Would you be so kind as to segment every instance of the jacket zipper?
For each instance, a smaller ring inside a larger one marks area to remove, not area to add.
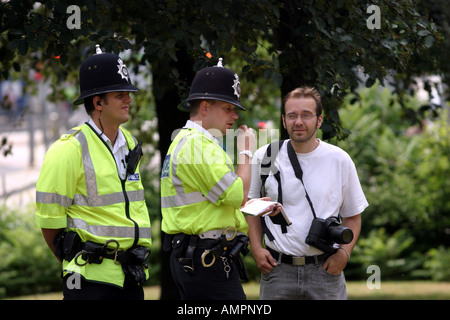
[[[115,164],[118,177],[121,182],[122,190],[124,196],[125,202],[125,212],[127,219],[128,219],[133,222],[135,229],[135,235],[132,247],[136,246],[139,240],[139,226],[136,221],[131,218],[130,213],[129,206],[130,208],[130,203],[127,192],[126,191],[125,182],[126,184],[127,174],[123,180],[120,176],[119,171],[114,155],[111,150],[107,144],[96,131],[96,130],[89,125],[90,124],[86,122],[86,123],[92,130],[103,143],[110,153],[112,157]],[[127,141],[127,145],[128,147],[128,143]]]

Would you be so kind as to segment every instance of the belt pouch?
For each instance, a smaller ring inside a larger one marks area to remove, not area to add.
[[[194,269],[193,258],[194,252],[197,246],[198,237],[196,236],[190,236],[189,243],[189,244],[186,249],[184,256],[179,258],[179,263],[183,266],[183,270],[188,273],[193,274],[194,274]]]
[[[131,248],[121,255],[121,261],[122,269],[124,272],[126,281],[135,285],[139,287],[143,285],[146,280],[146,276],[144,268],[148,268],[146,261],[150,253],[149,249],[142,246],[138,246]]]
[[[186,246],[186,239],[188,235],[181,233],[182,234],[177,234],[173,236],[172,241],[172,253],[176,259],[178,261],[184,254],[184,253]]]
[[[84,247],[82,257],[85,261],[88,261],[88,263],[92,263],[101,264],[103,260],[103,257],[106,252],[105,251],[105,247],[102,245],[91,241],[87,241],[84,245]]]
[[[67,261],[71,261],[75,256],[81,249],[82,243],[81,244],[81,239],[77,232],[71,231],[67,231],[69,232],[65,232],[63,244],[63,249],[64,259]]]
[[[64,230],[56,235],[53,241],[53,244],[55,248],[55,255],[61,260],[65,259],[64,258],[64,237],[66,233]]]
[[[162,231],[161,230],[162,236],[162,248],[164,253],[170,253],[172,250],[172,242],[174,235],[165,233]]]
[[[231,248],[228,253],[228,256],[232,262],[234,262],[238,270],[240,278],[245,282],[249,281],[248,275],[244,264],[242,259],[240,255],[242,253],[243,257],[247,255],[249,251],[247,247],[250,239],[246,236],[239,236],[234,239],[232,243]]]

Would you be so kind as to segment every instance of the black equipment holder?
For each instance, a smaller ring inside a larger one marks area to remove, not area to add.
[[[191,274],[195,273],[193,260],[194,258],[194,251],[199,247],[208,249],[214,259],[222,256],[230,259],[232,263],[236,263],[241,279],[246,282],[248,281],[248,276],[240,254],[247,255],[249,251],[247,247],[250,239],[244,235],[239,235],[228,241],[224,235],[216,239],[201,239],[196,235],[189,235],[182,233],[174,235],[165,234],[166,250],[170,239],[172,253],[177,261],[182,267],[185,272]]]
[[[183,267],[183,270],[188,273],[193,274],[194,274],[194,265],[193,258],[194,252],[197,246],[198,238],[199,237],[194,236],[190,236],[188,245],[185,252],[184,256],[179,258],[178,261]]]
[[[128,282],[133,283],[141,287],[145,281],[146,276],[144,270],[148,268],[146,260],[150,254],[150,249],[142,246],[134,246],[125,251],[119,250],[119,243],[113,239],[109,240],[104,244],[100,244],[90,241],[82,242],[80,236],[75,231],[63,231],[55,237],[54,244],[56,249],[55,254],[62,260],[70,261],[74,258],[76,264],[80,266],[93,263],[97,264],[101,264],[104,258],[114,260],[114,263],[121,265]],[[116,249],[108,249],[107,245],[112,242],[116,245]],[[85,261],[81,262],[77,260],[80,258]]]
[[[134,149],[129,152],[125,159],[126,161],[126,170],[128,175],[133,175],[135,172],[138,164],[143,154],[142,147],[142,141],[136,145]]]

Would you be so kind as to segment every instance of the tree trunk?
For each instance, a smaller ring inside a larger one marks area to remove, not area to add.
[[[280,68],[280,72],[283,80],[281,87],[281,98],[283,99],[286,94],[296,88],[303,85],[307,85],[308,75],[308,68],[312,67],[307,61],[303,61],[293,64],[292,61],[298,61],[300,57],[311,57],[303,51],[307,51],[307,46],[299,44],[298,37],[292,33],[298,31],[298,27],[301,23],[301,19],[307,19],[301,10],[297,7],[293,1],[289,0],[282,0],[283,4],[280,8],[280,18],[278,26],[273,32],[274,36],[273,43],[276,52],[279,52],[278,56]],[[280,116],[280,139],[288,139],[289,137],[287,132],[284,127]]]
[[[188,113],[180,111],[177,107],[185,97],[180,96],[180,89],[174,84],[174,80],[169,76],[172,69],[176,69],[180,75],[179,79],[190,85],[195,74],[192,67],[194,62],[188,55],[185,49],[180,49],[177,55],[178,62],[171,61],[169,65],[162,65],[158,62],[152,64],[152,70],[154,83],[153,88],[158,120],[159,144],[159,148],[161,156],[161,169],[166,154],[172,140],[172,134],[175,130],[184,126],[188,117]],[[161,247],[160,259],[161,263],[160,283],[161,285],[161,300],[166,300],[181,299],[178,290],[173,280],[170,268],[170,254],[164,252]],[[161,231],[161,244],[164,243],[165,234]]]

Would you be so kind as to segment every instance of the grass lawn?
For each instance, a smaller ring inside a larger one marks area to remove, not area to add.
[[[381,282],[381,289],[368,289],[365,281],[356,282],[356,281],[347,282],[347,288],[349,300],[407,300],[411,299],[424,300],[450,300],[450,282],[413,281]],[[62,293],[49,293],[47,294],[39,294],[14,298],[16,300],[58,300],[62,299]],[[253,300],[258,299],[259,293],[259,283],[252,282],[244,285],[244,289],[249,300]],[[150,287],[145,287],[145,300],[159,300],[160,290],[159,286],[152,286]]]
[[[365,281],[351,281],[347,283],[348,300],[408,300],[412,299],[425,300],[450,300],[450,282],[415,281],[409,281],[381,282],[381,289],[368,289]],[[258,299],[259,293],[259,283],[251,283],[243,286],[247,295],[247,299]]]

